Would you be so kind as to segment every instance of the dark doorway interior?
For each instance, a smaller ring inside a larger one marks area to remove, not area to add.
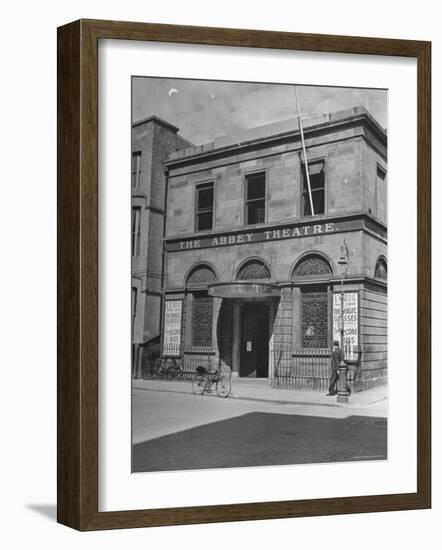
[[[269,309],[267,304],[255,302],[257,303],[245,303],[243,308],[241,334],[241,340],[240,377],[268,378],[269,354]]]

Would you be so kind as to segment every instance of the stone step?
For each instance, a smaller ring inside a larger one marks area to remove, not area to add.
[[[240,384],[261,385],[265,385],[269,386],[271,382],[269,378],[263,378],[245,377],[241,377],[233,375],[232,378],[232,382],[233,380],[235,384]]]

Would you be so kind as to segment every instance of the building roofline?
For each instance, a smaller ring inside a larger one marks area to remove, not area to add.
[[[179,128],[168,122],[154,115],[151,116],[132,123],[132,127],[134,128],[147,123],[152,122],[156,122],[161,125],[165,126],[171,129],[175,132],[177,133],[179,130]]]
[[[217,147],[216,143],[224,140],[221,137],[209,143],[180,150],[170,154],[165,161],[165,165],[169,167],[173,165],[197,161],[202,158],[209,156],[223,154],[242,148],[254,146],[270,141],[295,137],[298,137],[300,133],[299,127],[295,124],[296,118],[245,130],[243,134],[246,139],[239,141],[234,141],[236,136],[232,136],[232,142]],[[303,129],[306,134],[313,132],[323,131],[328,128],[334,128],[343,124],[348,124],[354,122],[362,121],[370,125],[374,131],[382,141],[387,142],[387,133],[363,105],[353,108],[317,116],[310,119],[310,123],[303,122]],[[255,130],[263,129],[268,127],[269,133],[267,134],[247,139],[247,133],[251,134]],[[285,125],[293,121],[293,128],[282,131],[278,131],[278,127]],[[316,122],[319,118],[321,122]]]

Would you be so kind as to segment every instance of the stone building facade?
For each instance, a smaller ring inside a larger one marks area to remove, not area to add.
[[[178,134],[178,128],[156,117],[151,117],[132,124],[132,146],[131,195],[132,201],[131,234],[132,278],[131,285],[132,299],[132,369],[134,376],[139,376],[141,371],[143,350],[160,338],[163,260],[162,244],[164,225],[166,190],[166,180],[163,161],[171,153],[183,147],[189,147],[190,143]]]
[[[177,132],[159,123],[147,123],[167,138],[156,168],[161,174],[159,185],[168,187],[141,199],[142,204],[150,204],[148,220],[156,216],[162,223],[165,199],[164,257],[162,271],[158,247],[146,253],[156,256],[140,265],[139,284],[148,291],[143,296],[153,304],[143,309],[149,315],[137,324],[134,331],[145,339],[160,332],[157,315],[151,322],[151,307],[159,311],[161,291],[164,302],[161,318],[162,349],[164,354],[179,354],[186,361],[211,357],[212,363],[231,368],[235,376],[275,379],[283,373],[296,376],[301,387],[316,387],[315,378],[328,377],[329,353],[333,340],[340,338],[341,322],[344,317],[344,348],[351,367],[353,387],[361,389],[386,381],[387,368],[387,133],[364,107],[357,108],[312,118],[303,123],[308,170],[305,165],[299,128],[295,119],[257,128],[198,147],[177,146]],[[162,231],[158,228],[142,231],[146,245]],[[136,206],[141,198],[134,196]]]

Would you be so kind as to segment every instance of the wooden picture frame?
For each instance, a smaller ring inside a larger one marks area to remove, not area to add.
[[[80,20],[58,28],[58,415],[58,522],[82,531],[91,530],[247,520],[429,508],[431,504],[431,384],[430,361],[431,338],[430,199],[431,141],[431,46],[430,42],[371,38],[184,26],[96,20]],[[106,512],[98,512],[98,178],[98,43],[100,39],[149,41],[320,52],[411,57],[417,60],[418,88],[417,92],[418,226],[417,267],[418,271],[417,382],[417,492],[413,493],[221,505]]]

